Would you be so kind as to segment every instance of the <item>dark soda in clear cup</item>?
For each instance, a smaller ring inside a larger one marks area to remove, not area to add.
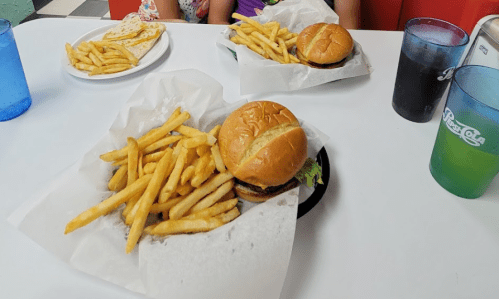
[[[459,60],[469,40],[468,34],[458,27],[445,21],[429,18],[417,18],[409,20],[406,24],[397,73],[392,105],[397,113],[408,120],[421,123],[431,120],[436,108],[448,85],[453,71]]]

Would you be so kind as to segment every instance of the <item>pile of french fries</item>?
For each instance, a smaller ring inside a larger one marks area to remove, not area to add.
[[[68,42],[65,45],[66,52],[71,65],[79,70],[88,72],[89,76],[104,74],[108,74],[120,72],[127,70],[138,64],[139,60],[129,51],[123,46],[113,42],[107,41],[82,41],[75,50]]]
[[[241,25],[234,24],[227,26],[232,29],[237,33],[229,39],[236,44],[246,45],[247,47],[263,57],[276,61],[282,64],[296,63],[300,63],[299,59],[291,53],[296,44],[298,34],[289,31],[287,27],[281,28],[279,23],[275,21],[268,22],[262,24],[255,20],[237,13],[233,13],[232,17],[242,21]]]
[[[233,176],[226,168],[221,157],[217,140],[220,125],[216,126],[208,132],[203,132],[183,124],[190,118],[190,114],[177,108],[162,126],[153,129],[137,139],[128,136],[126,146],[118,150],[114,150],[99,156],[103,161],[110,162],[118,168],[108,183],[109,190],[116,191],[113,195],[77,216],[68,223],[65,230],[66,234],[86,225],[99,217],[107,214],[125,204],[122,213],[125,223],[130,226],[125,252],[131,252],[143,234],[163,236],[182,233],[206,232],[228,223],[240,215],[240,211],[236,205],[238,201],[233,190],[234,182]]]

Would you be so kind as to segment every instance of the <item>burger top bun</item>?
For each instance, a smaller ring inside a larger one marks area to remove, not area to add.
[[[354,44],[351,36],[348,31],[341,26],[336,24],[317,23],[307,27],[300,32],[297,38],[296,48],[308,61],[318,64],[330,64],[339,62],[348,56],[352,52]]]
[[[307,138],[296,117],[285,107],[277,103],[268,101],[257,101],[248,103],[231,113],[222,125],[218,138],[221,156],[228,170],[238,179],[244,182],[264,188],[268,186],[278,186],[287,182],[301,169],[307,157]]]

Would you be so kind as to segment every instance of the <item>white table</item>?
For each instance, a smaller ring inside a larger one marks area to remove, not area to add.
[[[331,138],[326,147],[332,167],[328,190],[320,203],[310,212],[298,220],[294,247],[281,298],[354,298],[358,299],[421,298],[497,298],[499,291],[499,179],[494,180],[487,193],[479,200],[465,200],[452,195],[440,187],[430,175],[428,164],[439,121],[442,104],[431,122],[419,125],[405,120],[392,111],[391,101],[402,36],[402,32],[352,31],[353,38],[360,43],[374,69],[372,75],[334,82],[295,92],[250,95],[249,100],[268,99],[285,104],[300,118],[319,128]],[[224,97],[229,103],[240,99],[238,67],[230,52],[216,45],[215,38],[224,26],[181,24],[167,24],[171,45],[165,58],[137,74],[110,82],[92,82],[72,77],[63,71],[59,63],[66,42],[71,42],[86,32],[113,22],[78,19],[40,19],[17,26],[14,30],[33,100],[32,106],[22,117],[0,124],[0,292],[2,298],[139,298],[144,297],[75,270],[51,255],[5,221],[16,208],[39,192],[93,146],[108,129],[121,107],[148,72],[166,71],[193,68],[206,72],[224,85]]]

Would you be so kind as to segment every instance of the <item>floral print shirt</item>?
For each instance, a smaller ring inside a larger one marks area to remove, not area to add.
[[[209,0],[179,0],[179,3],[182,14],[182,19],[192,23],[198,23],[208,14],[209,4]],[[152,21],[160,18],[159,14],[156,7],[154,0],[142,0],[141,4],[137,12],[133,12],[127,15],[124,19],[129,19],[139,15],[142,21]]]

